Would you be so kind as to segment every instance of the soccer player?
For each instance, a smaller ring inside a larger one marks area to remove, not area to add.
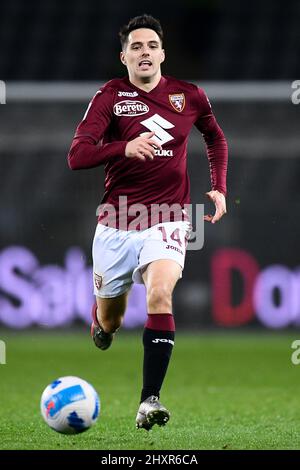
[[[187,144],[188,136],[193,125],[201,132],[206,142],[212,188],[206,195],[215,205],[215,214],[204,217],[207,222],[216,223],[226,212],[226,201],[227,143],[222,131],[217,123],[208,100],[203,90],[192,84],[161,74],[161,65],[164,61],[163,33],[159,20],[145,14],[132,19],[120,31],[121,47],[120,59],[127,69],[128,77],[109,81],[94,96],[82,121],[77,128],[68,157],[69,166],[73,170],[96,167],[105,164],[105,191],[98,213],[98,222],[93,243],[94,292],[96,299],[92,314],[91,335],[97,347],[104,350],[110,347],[115,333],[121,325],[127,302],[128,294],[133,282],[143,283],[146,288],[148,316],[143,335],[144,354],[143,371],[143,386],[136,421],[136,427],[150,430],[154,424],[165,425],[171,414],[160,402],[160,392],[167,370],[174,342],[175,326],[172,310],[172,293],[182,273],[189,230],[184,205],[190,202],[190,191],[187,170]],[[172,211],[173,206],[181,209]]]

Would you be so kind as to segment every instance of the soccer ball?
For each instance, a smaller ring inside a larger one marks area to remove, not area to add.
[[[47,386],[42,394],[40,406],[42,415],[46,423],[53,429],[58,432],[66,434],[74,434],[83,432],[90,428],[97,420],[100,410],[100,402],[99,397],[95,389],[89,383],[82,379],[74,376],[66,376],[57,379]]]

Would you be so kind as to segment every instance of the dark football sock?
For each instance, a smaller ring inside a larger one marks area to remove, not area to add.
[[[152,395],[159,396],[161,387],[166,374],[173,347],[175,334],[175,326],[174,319],[172,314],[150,314],[146,323],[143,336],[144,353],[143,374],[143,387],[141,395],[141,402]]]

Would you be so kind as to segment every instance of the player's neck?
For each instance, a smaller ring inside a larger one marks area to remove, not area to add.
[[[129,75],[129,80],[132,84],[138,88],[142,89],[144,91],[149,92],[157,86],[161,79],[161,74],[158,74],[158,75],[152,78],[152,77],[147,80],[148,79],[142,79],[138,77],[130,77]]]

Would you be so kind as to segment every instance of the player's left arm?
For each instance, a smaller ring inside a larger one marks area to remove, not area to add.
[[[206,145],[209,164],[211,183],[211,191],[207,192],[206,195],[215,205],[215,215],[208,214],[204,216],[204,220],[214,223],[221,219],[221,218],[226,212],[226,202],[227,186],[226,182],[228,161],[228,148],[226,139],[222,130],[218,124],[212,110],[211,106],[207,97],[203,90],[198,88],[197,91],[197,108],[199,112],[195,125],[203,135]]]
[[[224,194],[220,192],[217,190],[212,190],[208,192],[207,191],[206,196],[214,203],[215,207],[215,215],[209,214],[204,215],[204,220],[212,223],[213,224],[220,220],[223,215],[226,214],[226,200]]]

